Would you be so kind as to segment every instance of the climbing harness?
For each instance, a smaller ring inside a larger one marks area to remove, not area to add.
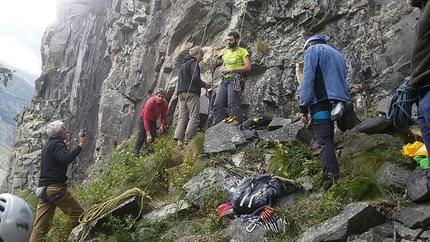
[[[417,102],[418,99],[417,90],[409,86],[410,77],[407,77],[404,82],[404,83],[400,85],[397,89],[395,95],[391,99],[387,106],[387,110],[386,115],[387,118],[393,121],[394,125],[400,128],[408,129],[412,125],[417,124],[417,122],[411,117],[411,113],[413,104]]]
[[[67,192],[67,190],[66,188],[62,190],[58,193],[54,195],[50,196],[47,199],[45,195],[46,194],[46,190],[47,186],[42,186],[44,187],[38,187],[35,192],[36,193],[36,197],[40,199],[38,200],[41,202],[46,202],[51,203],[58,199],[59,197]]]

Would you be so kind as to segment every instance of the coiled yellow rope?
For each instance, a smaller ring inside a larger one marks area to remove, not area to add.
[[[78,241],[83,241],[85,238],[86,227],[88,223],[111,211],[115,208],[131,198],[136,196],[136,200],[140,202],[139,203],[140,207],[138,216],[137,217],[141,216],[144,210],[146,205],[151,201],[151,197],[144,192],[137,188],[133,188],[128,190],[119,196],[105,202],[101,204],[97,204],[86,210],[79,216],[79,221],[83,228],[81,239]]]

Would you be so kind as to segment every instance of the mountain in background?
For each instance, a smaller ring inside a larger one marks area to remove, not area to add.
[[[3,84],[3,82],[0,83],[0,170],[4,168],[2,164],[7,162],[8,157],[13,147],[13,143],[15,124],[14,118],[19,112],[23,110],[24,106],[29,103],[34,93],[34,81],[37,77],[36,75],[28,73],[27,71],[22,70],[0,63],[0,67],[5,67],[9,69],[14,70],[13,77],[8,83],[6,88]]]

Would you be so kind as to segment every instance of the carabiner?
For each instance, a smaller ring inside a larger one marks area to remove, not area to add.
[[[249,232],[253,232],[253,231],[257,225],[258,224],[252,221],[251,222],[246,228],[246,231]]]

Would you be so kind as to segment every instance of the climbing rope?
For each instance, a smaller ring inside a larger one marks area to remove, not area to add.
[[[210,6],[209,8],[209,12],[207,15],[207,17],[203,34],[201,43],[200,47],[203,44],[207,29],[209,21],[210,14],[213,8],[213,0],[211,0]],[[162,162],[159,162],[159,164],[156,170],[150,180],[145,189],[145,191],[148,189],[158,172],[162,164]],[[186,98],[186,99],[188,98],[192,83],[194,78],[193,79],[196,69],[197,69],[197,65],[199,61],[198,59],[197,62],[197,63],[194,68],[193,73],[191,77],[190,84],[187,91]],[[182,108],[180,108],[179,112],[178,117],[180,117],[185,105],[183,105]]]
[[[204,42],[209,22],[209,18],[211,14],[211,12],[213,8],[213,0],[211,0],[209,11],[209,12],[207,15],[205,26],[201,42],[200,46],[202,46]],[[242,18],[241,25],[239,33],[240,36],[242,36],[242,31],[246,14],[247,4],[248,6],[248,1],[246,1],[245,6],[243,11],[244,11]],[[196,70],[197,69],[197,65],[194,68],[193,73],[191,77],[190,84],[187,91],[186,98],[187,99],[189,95],[190,90],[193,82],[193,78]],[[185,106],[181,106],[183,107],[179,110],[179,112],[178,116],[180,117],[183,110]],[[212,99],[213,94],[212,93],[209,102],[209,108],[211,105],[213,100]],[[213,69],[212,75],[211,86],[213,86],[213,74],[214,70]],[[240,42],[241,38],[240,37],[238,45],[240,44]],[[199,63],[199,60],[197,60],[197,64]],[[208,128],[209,126],[211,124],[208,124]]]
[[[243,12],[244,12],[242,18],[241,24],[239,32],[239,37],[240,35],[239,42],[237,43],[238,47],[242,38],[242,31],[246,14],[247,4],[248,6],[248,1],[246,1]],[[212,105],[212,101],[213,103],[212,97],[213,99],[213,93],[210,94],[209,107],[209,113],[212,113],[213,116]],[[213,88],[213,78],[215,70],[218,66],[216,63],[212,71],[211,87],[212,86]],[[211,124],[209,123],[208,122],[207,127],[210,127]],[[225,48],[224,52],[225,54],[225,50],[228,48]]]
[[[83,241],[85,238],[87,224],[105,214],[111,212],[115,208],[128,200],[133,197],[136,197],[136,200],[139,201],[140,208],[137,217],[140,217],[143,212],[145,208],[145,204],[147,204],[151,199],[146,193],[137,188],[133,188],[128,190],[119,196],[105,202],[101,204],[97,204],[84,211],[80,216],[79,221],[83,228],[81,239],[78,241]]]
[[[209,22],[209,17],[211,16],[211,12],[213,8],[213,0],[211,0],[208,14],[207,15],[205,26],[201,42],[200,47],[203,45],[207,30]],[[188,98],[189,94],[193,81],[195,72],[196,72],[198,64],[199,64],[199,60],[197,60],[197,64],[194,67],[190,82],[186,95],[186,101]],[[182,113],[185,106],[184,104],[181,109],[179,111],[178,117],[180,117]]]
[[[157,176],[159,170],[162,164],[164,164],[164,162],[157,162],[159,163],[157,168],[150,180],[145,188],[144,192],[145,191],[147,191],[149,187],[152,183],[153,179],[154,181],[155,176]]]
[[[209,17],[211,16],[211,12],[213,8],[213,0],[211,0],[208,14],[207,15],[205,26],[201,42],[200,47],[204,42],[209,22]],[[245,5],[244,12],[241,23],[240,31],[240,35],[241,37],[244,21],[246,13],[246,9],[248,4],[248,1],[246,1]],[[195,65],[192,76],[191,77],[190,84],[187,91],[186,98],[187,100],[192,84],[194,75],[197,68],[197,65],[196,65]],[[150,185],[157,174],[159,169],[161,166],[161,161],[159,165],[157,168],[157,172],[154,173],[150,181],[145,189],[146,191]],[[180,117],[185,105],[183,105],[179,112],[178,116]],[[197,64],[199,63],[199,60],[197,60]],[[213,84],[213,77],[212,79],[212,86]],[[211,99],[210,102],[212,101]]]
[[[417,101],[418,97],[415,89],[409,86],[409,82],[410,78],[408,76],[403,84],[398,87],[395,94],[391,99],[387,106],[387,112],[386,114],[387,118],[393,121],[394,125],[400,128],[407,129],[412,125],[417,124],[417,122],[411,117],[411,113],[413,104]]]
[[[241,38],[242,40],[242,32],[244,21],[246,15],[246,11],[248,3],[248,1],[246,1],[244,9],[244,12],[242,18],[240,30],[239,34],[240,34],[239,36],[241,37],[239,41],[238,46],[240,43]]]

